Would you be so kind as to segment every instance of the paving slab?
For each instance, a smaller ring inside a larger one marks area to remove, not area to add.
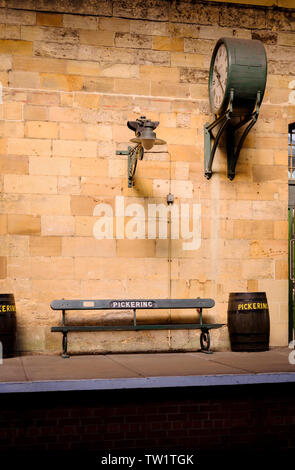
[[[115,355],[109,356],[113,361],[145,377],[154,376],[175,376],[223,374],[243,373],[243,370],[236,365],[234,368],[229,364],[223,364],[219,362],[216,362],[218,354],[214,353],[215,358],[210,361],[207,359],[209,355],[201,353],[192,354],[188,353],[177,354],[177,353],[160,353],[156,354],[139,354]]]
[[[111,360],[110,356],[104,355],[85,355],[81,356],[75,356],[65,359],[59,356],[23,356],[21,359],[29,381],[50,380],[73,380],[94,379],[126,378],[139,376],[138,374],[130,370],[123,365]]]
[[[0,364],[0,382],[8,382],[23,381],[27,381],[27,377],[22,363],[21,357],[14,357],[16,358],[3,359],[3,362],[4,363]]]
[[[233,368],[237,367],[245,372],[256,373],[292,372],[295,372],[295,365],[290,363],[288,359],[291,350],[287,348],[281,349],[257,352],[220,352],[214,355],[213,359],[212,356],[208,356],[208,361],[212,361],[214,365],[221,364],[226,365]]]

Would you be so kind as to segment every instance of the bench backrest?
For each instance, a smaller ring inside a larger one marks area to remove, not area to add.
[[[214,299],[205,299],[197,298],[195,299],[122,299],[118,300],[114,299],[110,300],[53,300],[50,305],[53,310],[96,310],[137,309],[169,309],[210,308],[215,305]]]

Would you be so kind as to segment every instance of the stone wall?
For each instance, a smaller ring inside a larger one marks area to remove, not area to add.
[[[271,321],[271,345],[286,345],[288,336],[288,245],[287,198],[288,123],[295,121],[292,89],[294,82],[295,10],[204,2],[130,1],[51,2],[15,1],[1,1],[0,13],[0,78],[3,88],[1,109],[0,170],[0,292],[14,292],[17,301],[18,345],[20,352],[60,351],[61,336],[50,332],[50,327],[61,320],[50,308],[50,300],[61,298],[166,298],[214,297],[216,305],[206,316],[206,320],[226,323],[228,294],[237,291],[265,291],[269,301]],[[231,183],[226,176],[226,157],[223,148],[218,150],[214,163],[214,174],[209,182],[203,176],[203,124],[214,119],[209,108],[207,80],[211,54],[217,39],[223,36],[259,39],[265,43],[268,59],[268,82],[259,120],[247,138],[238,163],[236,177]],[[93,231],[98,218],[94,211],[98,204],[105,203],[114,209],[117,197],[124,197],[125,210],[132,203],[138,203],[146,212],[148,204],[165,203],[169,191],[175,195],[175,205],[185,204],[201,208],[201,245],[195,250],[183,250],[184,240],[148,239],[146,232],[143,239],[120,238],[97,240]],[[71,350],[123,351],[185,349],[199,347],[199,333],[192,331],[81,334],[71,335]],[[156,135],[168,144],[154,147],[138,164],[134,189],[127,188],[127,156],[115,155],[118,149],[126,150],[133,135],[125,123],[143,115],[160,122]],[[224,328],[212,334],[213,348],[229,349],[228,331]],[[166,320],[177,318],[172,312],[162,312]],[[102,321],[109,315],[101,314],[94,317]]]

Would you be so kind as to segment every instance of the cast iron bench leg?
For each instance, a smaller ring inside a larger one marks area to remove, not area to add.
[[[202,328],[201,330],[200,341],[201,349],[197,351],[200,352],[202,352],[208,354],[212,354],[212,351],[210,351],[210,331],[206,328]]]
[[[68,358],[70,357],[68,353],[67,352],[67,333],[69,332],[65,331],[67,332],[63,332],[63,338],[62,342],[63,350],[62,357],[64,358]]]

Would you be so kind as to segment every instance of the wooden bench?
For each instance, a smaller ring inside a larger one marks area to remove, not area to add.
[[[201,329],[200,342],[201,347],[200,352],[211,353],[210,348],[210,329],[219,328],[225,324],[204,324],[202,318],[202,310],[205,308],[212,308],[215,304],[214,299],[204,299],[198,298],[194,299],[138,299],[102,300],[55,300],[50,303],[53,310],[62,310],[62,326],[55,326],[51,328],[51,332],[60,332],[63,334],[62,345],[63,349],[62,358],[68,358],[69,356],[67,349],[67,333],[80,331],[79,332],[102,331],[119,330],[124,331],[155,330],[196,329]],[[95,325],[90,326],[80,325],[66,325],[66,311],[72,311],[74,310],[133,310],[133,324]],[[200,323],[177,323],[155,324],[138,324],[136,320],[136,311],[146,309],[197,309],[200,319]]]

